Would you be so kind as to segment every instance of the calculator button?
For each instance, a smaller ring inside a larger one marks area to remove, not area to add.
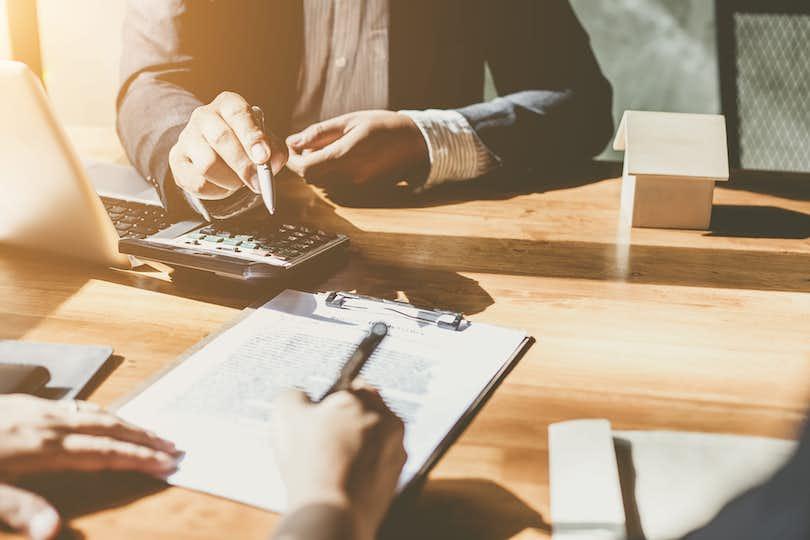
[[[144,224],[139,223],[134,225],[130,230],[134,233],[143,234],[152,234],[158,230],[150,225]]]
[[[124,216],[121,220],[122,223],[133,224],[137,223],[141,221],[142,221],[142,217],[133,215],[126,215],[128,216]]]

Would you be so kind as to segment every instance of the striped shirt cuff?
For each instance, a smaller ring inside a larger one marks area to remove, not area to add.
[[[422,191],[448,181],[460,181],[479,177],[498,167],[498,160],[483,143],[464,116],[454,110],[445,110],[429,109],[424,111],[404,110],[399,112],[408,116],[414,121],[421,132],[428,147],[430,163],[430,172],[426,181],[416,191]]]

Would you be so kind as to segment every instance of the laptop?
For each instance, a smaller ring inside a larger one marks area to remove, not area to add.
[[[259,214],[231,221],[209,223],[200,218],[174,223],[164,210],[154,189],[130,167],[102,164],[88,165],[82,162],[56,117],[39,79],[21,62],[1,61],[0,66],[0,158],[0,245],[18,246],[119,268],[131,268],[149,260],[245,281],[272,279],[289,275],[291,271],[316,266],[322,270],[331,260],[342,261],[348,245],[348,237],[297,225],[285,224]]]

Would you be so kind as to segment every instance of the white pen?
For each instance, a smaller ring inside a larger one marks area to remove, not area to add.
[[[260,191],[265,207],[271,215],[275,215],[275,207],[273,177],[272,170],[268,163],[256,165]],[[257,106],[251,106],[251,112],[255,121],[263,132],[265,132],[264,117],[262,109]]]

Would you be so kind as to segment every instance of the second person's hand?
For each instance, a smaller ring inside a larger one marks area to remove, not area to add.
[[[188,123],[180,134],[177,142],[170,151],[169,162],[175,183],[186,192],[201,199],[224,199],[244,186],[259,194],[256,165],[269,162],[274,175],[285,166],[288,155],[287,146],[280,140],[263,132],[253,119],[248,102],[241,95],[231,92],[223,92],[210,103],[194,110]]]
[[[336,392],[315,405],[300,391],[289,391],[277,399],[274,417],[274,444],[277,459],[287,490],[289,519],[295,519],[296,513],[319,507],[329,507],[348,516],[350,530],[344,536],[358,540],[372,540],[393,499],[399,476],[406,459],[406,453],[403,445],[404,423],[388,408],[376,389],[356,383],[352,390]]]
[[[413,120],[405,114],[384,110],[366,110],[347,114],[312,125],[300,132],[289,136],[286,141],[291,151],[287,167],[307,181],[318,184],[363,184],[379,182],[396,182],[402,180],[414,180],[429,173],[430,163],[428,147],[421,132]]]
[[[54,538],[60,528],[60,518],[55,509],[42,497],[13,485],[19,478],[29,475],[60,471],[102,471],[106,470],[135,471],[162,478],[176,469],[178,453],[173,444],[126,422],[93,404],[82,402],[57,402],[20,395],[0,396],[0,522],[25,533],[34,540]]]

